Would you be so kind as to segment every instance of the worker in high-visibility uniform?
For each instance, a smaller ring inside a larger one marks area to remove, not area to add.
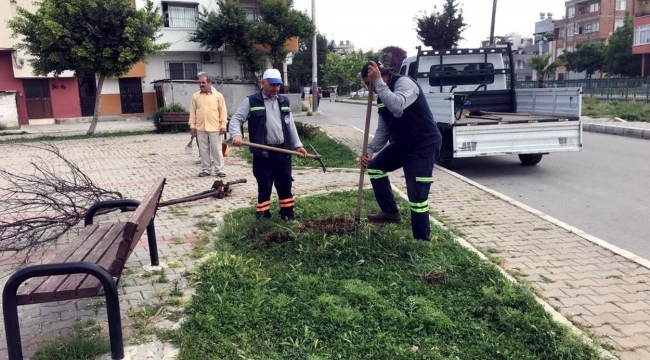
[[[400,222],[401,218],[390,184],[388,173],[403,167],[410,207],[412,232],[415,239],[429,241],[430,237],[430,230],[428,196],[433,179],[432,174],[435,160],[441,150],[442,138],[421,88],[412,78],[392,73],[390,68],[386,68],[371,60],[361,69],[361,76],[366,84],[372,82],[378,97],[377,102],[379,116],[378,127],[372,142],[367,146],[367,155],[359,160],[367,170],[378,203],[381,210],[378,214],[369,215],[368,220],[372,222]]]
[[[258,92],[247,97],[230,119],[229,129],[233,145],[242,146],[242,135],[240,130],[244,122],[248,120],[250,142],[299,152],[303,158],[308,154],[300,141],[291,111],[289,100],[286,96],[279,94],[279,90],[282,83],[280,72],[275,69],[269,69],[264,72],[261,84],[262,89]],[[253,174],[257,181],[258,187],[258,200],[255,214],[259,218],[271,218],[270,201],[273,185],[275,185],[279,199],[280,214],[281,220],[294,220],[294,198],[292,192],[292,174],[291,155],[250,147],[253,157]]]

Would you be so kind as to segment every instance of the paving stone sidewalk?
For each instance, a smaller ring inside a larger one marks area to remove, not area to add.
[[[165,303],[177,282],[187,301],[192,291],[183,274],[197,263],[195,245],[204,232],[197,227],[198,222],[220,221],[223,216],[234,209],[250,206],[256,200],[257,190],[250,166],[239,157],[229,157],[225,170],[228,176],[225,180],[248,179],[246,184],[233,185],[233,194],[225,199],[208,199],[160,208],[155,221],[159,250],[164,276],[151,269],[145,235],[129,259],[119,285],[120,302],[125,340],[133,342],[138,334],[133,329],[134,322],[143,321],[174,327],[182,308]],[[162,201],[183,197],[210,189],[217,177],[198,178],[199,166],[194,163],[197,157],[195,147],[193,156],[183,155],[188,139],[188,134],[150,135],[100,138],[54,142],[64,156],[73,162],[100,187],[121,192],[128,198],[142,199],[156,178],[164,176],[168,180],[163,192]],[[29,357],[44,340],[70,332],[76,320],[97,320],[106,328],[106,313],[101,297],[86,300],[19,306],[19,314],[24,352]],[[357,170],[334,170],[324,173],[319,169],[294,169],[294,193],[299,196],[323,193],[333,190],[357,189],[359,175]],[[0,145],[0,168],[19,173],[30,171],[29,161],[39,156],[45,159],[51,158],[47,153],[31,146],[38,144],[31,143],[26,146],[15,144]],[[4,287],[7,278],[20,267],[25,259],[21,254],[6,252],[0,254],[0,288]],[[29,264],[48,262],[70,238],[64,237],[46,251],[34,253],[28,260]],[[158,316],[146,320],[137,314],[143,305],[165,304]],[[98,223],[123,219],[130,214],[111,213],[97,218]],[[165,347],[153,342],[147,349],[134,349],[132,359],[141,359],[137,354]],[[0,333],[0,359],[7,359],[4,328]],[[53,169],[62,170],[61,164],[53,162]],[[232,149],[234,155],[245,149]],[[78,226],[69,233],[78,233]]]
[[[447,171],[437,168],[430,198],[431,213],[447,224],[461,231],[466,239],[485,252],[502,259],[502,267],[520,279],[529,283],[554,307],[580,327],[611,343],[623,359],[650,359],[650,270],[589,241],[532,213],[503,200]],[[142,198],[156,177],[167,176],[167,183],[162,201],[185,196],[209,189],[216,177],[196,178],[199,166],[194,164],[195,156],[182,155],[188,134],[172,135],[146,135],[116,138],[101,138],[55,142],[65,156],[79,165],[99,186],[120,191],[128,197]],[[190,256],[197,238],[203,234],[195,224],[200,220],[218,220],[233,209],[250,206],[256,194],[255,183],[250,172],[250,166],[233,157],[228,159],[227,169],[228,179],[248,178],[249,183],[236,186],[232,196],[224,200],[205,200],[187,204],[160,208],[156,222],[161,257],[169,283],[159,283],[148,268],[148,250],[143,241],[127,263],[128,273],[120,283],[121,304],[125,333],[128,337],[131,320],[129,313],[143,304],[156,303],[163,292],[169,292],[174,281],[178,280],[189,297],[188,285],[181,275],[198,261]],[[75,319],[97,319],[104,325],[107,315],[96,299],[84,301],[44,304],[20,307],[21,330],[28,354],[44,339],[68,332]],[[322,193],[332,190],[357,189],[358,171],[334,171],[324,174],[317,169],[295,170],[294,188],[297,195]],[[29,157],[43,153],[36,149],[19,145],[4,144],[0,153],[0,167],[14,171],[24,171],[28,166]],[[350,127],[335,125],[323,125],[328,133],[360,154],[363,135]],[[0,254],[0,287],[19,265],[22,259],[14,254]],[[55,247],[32,257],[31,263],[47,262],[57,251]],[[390,175],[393,183],[405,191],[401,172]],[[0,334],[0,359],[7,358],[3,330]],[[161,314],[172,314],[179,309],[170,307]],[[120,215],[108,214],[103,221],[112,220]]]
[[[498,264],[516,278],[531,284],[538,294],[557,310],[580,328],[610,343],[622,360],[650,360],[650,270],[538,216],[491,194],[461,179],[447,170],[436,168],[429,200],[432,214],[447,225],[462,232],[465,239],[486,254],[499,259]],[[324,130],[360,154],[363,141],[363,133],[341,125],[323,125]],[[390,175],[392,184],[406,192],[403,174],[399,171]]]

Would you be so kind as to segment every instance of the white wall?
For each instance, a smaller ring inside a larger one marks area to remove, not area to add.
[[[18,116],[16,100],[16,92],[0,92],[0,124],[5,128],[17,128],[20,126]]]
[[[201,51],[202,49],[198,43],[191,42],[187,40],[190,34],[195,29],[179,28],[167,28],[163,27],[162,32],[162,36],[157,42],[169,42],[172,44],[168,50],[169,51]],[[173,2],[177,3],[198,4],[199,11],[207,10],[210,11],[218,11],[217,1],[213,0],[174,0]],[[146,4],[146,0],[136,0],[135,5],[137,9],[143,8]],[[153,0],[154,6],[159,8],[159,13],[162,13],[162,0]]]
[[[33,72],[33,68],[30,63],[30,57],[22,51],[14,51],[12,54],[13,69],[14,77],[17,78],[50,78],[54,77],[53,72],[47,76],[36,76]],[[65,71],[58,77],[67,78],[74,77],[74,71]]]

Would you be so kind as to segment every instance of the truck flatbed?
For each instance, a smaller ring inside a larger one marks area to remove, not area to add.
[[[545,115],[522,114],[516,113],[496,113],[492,112],[468,113],[464,112],[463,116],[453,124],[456,126],[465,126],[486,125],[505,124],[549,122],[567,121],[567,119],[561,119],[556,117]]]

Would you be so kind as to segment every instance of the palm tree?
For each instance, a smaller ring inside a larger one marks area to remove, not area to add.
[[[543,55],[533,55],[528,61],[529,66],[535,71],[537,75],[538,87],[542,88],[546,87],[545,81],[549,77],[554,74],[555,70],[560,65],[555,61],[551,61],[552,54],[548,53]]]

